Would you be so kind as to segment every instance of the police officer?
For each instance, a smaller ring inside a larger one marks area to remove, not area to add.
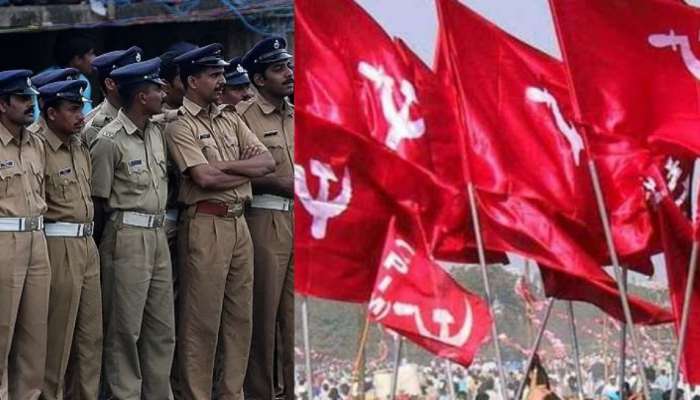
[[[169,377],[175,343],[172,286],[172,274],[167,240],[163,227],[167,194],[166,149],[161,127],[149,119],[161,111],[163,94],[159,77],[160,59],[154,59],[125,66],[112,71],[110,76],[118,88],[123,105],[116,118],[100,131],[91,148],[93,171],[92,192],[95,204],[96,231],[102,229],[98,223],[108,217],[100,242],[105,326],[104,367],[108,391],[117,399],[172,399]]]
[[[243,58],[242,64],[248,71],[258,94],[253,101],[239,103],[237,109],[242,118],[275,158],[276,172],[252,180],[253,196],[251,207],[245,212],[255,249],[253,336],[245,388],[247,398],[267,400],[275,399],[277,351],[281,351],[284,398],[294,400],[294,358],[293,235],[293,178],[294,130],[293,107],[286,98],[293,93],[293,73],[290,67],[292,55],[287,52],[285,39],[279,37],[271,37],[256,44]],[[281,349],[276,343],[277,324],[279,328]]]
[[[0,72],[0,253],[3,259],[0,263],[0,346],[0,377],[7,377],[0,381],[0,399],[37,399],[42,391],[46,359],[47,330],[50,272],[42,215],[46,210],[43,173],[45,164],[43,144],[40,139],[25,129],[33,120],[33,105],[32,96],[38,93],[34,88],[30,79],[32,72],[28,70],[12,70]]]
[[[142,57],[142,51],[138,46],[134,46],[128,49],[112,51],[101,55],[95,58],[92,62],[92,66],[96,73],[99,83],[104,95],[104,100],[89,113],[85,117],[85,125],[82,134],[89,146],[99,131],[118,115],[117,113],[122,104],[117,88],[116,84],[109,74],[117,68],[141,61]]]
[[[221,327],[223,349],[223,376],[218,399],[241,399],[251,336],[253,247],[242,211],[251,196],[250,179],[270,172],[275,167],[271,156],[235,113],[216,104],[225,84],[224,67],[229,65],[221,59],[221,44],[212,44],[188,52],[176,58],[185,90],[181,117],[167,126],[166,133],[170,152],[183,175],[179,199],[187,206],[180,221],[178,237],[181,254],[181,296],[178,332],[178,357],[182,374],[183,394],[186,399],[209,399],[212,395],[212,379],[217,341]]]
[[[44,123],[36,133],[44,143],[46,162],[44,176],[47,208],[45,228],[51,266],[51,283],[48,326],[49,333],[43,397],[50,400],[63,399],[67,370],[71,370],[68,380],[75,384],[74,391],[77,398],[96,399],[98,395],[102,350],[102,313],[98,251],[92,236],[93,206],[90,187],[91,169],[89,151],[79,135],[83,124],[82,110],[85,99],[83,93],[87,85],[83,80],[69,80],[50,83],[39,88]],[[74,361],[69,367],[69,356],[72,352]]]
[[[58,81],[79,79],[80,73],[76,68],[63,68],[61,69],[49,69],[31,77],[33,85],[38,88],[47,84]],[[39,122],[41,104],[40,106],[38,97],[34,103],[34,123],[30,127],[31,127]]]
[[[165,93],[165,101],[163,107],[166,110],[177,110],[182,104],[182,100],[184,96],[184,89],[183,84],[180,78],[178,65],[174,61],[175,58],[197,47],[193,44],[186,42],[177,42],[169,47],[167,51],[160,56],[162,62],[161,69],[161,77],[165,83],[163,88]]]
[[[253,97],[253,93],[250,87],[250,80],[247,72],[240,64],[241,57],[235,57],[229,61],[229,66],[225,67],[225,76],[226,82],[220,102],[223,104],[227,104],[235,107],[239,102],[248,100]]]

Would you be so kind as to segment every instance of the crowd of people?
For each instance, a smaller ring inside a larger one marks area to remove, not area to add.
[[[312,387],[313,395],[309,397],[303,360],[296,363],[296,398],[300,400],[346,400],[359,398],[359,389],[353,372],[354,363],[316,355],[315,360]],[[423,365],[412,365],[416,368],[404,368],[412,363],[403,358],[400,375],[407,371],[407,379],[400,378],[395,398],[399,400],[425,399],[432,400],[451,400],[451,394],[445,360],[436,358]],[[501,384],[496,363],[492,360],[476,360],[468,369],[451,362],[453,392],[456,399],[479,400],[501,400]],[[601,352],[585,355],[581,358],[582,392],[585,399],[606,400],[619,400],[619,357],[611,351],[605,358]],[[547,384],[540,387],[526,383],[522,399],[532,400],[555,399],[578,399],[578,380],[572,354],[567,354],[567,358],[558,358],[542,361],[542,367],[547,377]],[[648,352],[644,357],[646,376],[650,386],[651,400],[669,400],[671,395],[672,375],[672,357],[669,351],[661,355]],[[388,361],[370,362],[365,366],[364,399],[369,400],[389,399],[386,388],[377,386],[387,384],[379,377],[391,374],[392,364]],[[516,397],[518,387],[525,378],[523,371],[526,360],[522,359],[505,363],[506,381],[506,394],[510,400]],[[626,359],[625,386],[627,393],[625,398],[641,398],[642,389],[633,356],[629,354]],[[700,400],[700,388],[680,382],[677,399]],[[412,387],[401,384],[417,380],[419,389],[417,393]]]

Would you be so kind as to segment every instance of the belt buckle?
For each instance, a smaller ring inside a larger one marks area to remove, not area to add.
[[[231,202],[233,203],[228,203],[227,208],[227,212],[226,216],[229,217],[239,218],[243,213],[243,203],[239,202]]]
[[[94,223],[83,224],[83,236],[89,237],[93,235],[94,225]]]
[[[27,218],[27,221],[26,226],[28,231],[34,231],[38,230],[39,226],[39,219],[35,217],[29,217],[31,218]]]
[[[153,228],[159,228],[163,227],[164,223],[165,215],[157,215],[153,217]]]

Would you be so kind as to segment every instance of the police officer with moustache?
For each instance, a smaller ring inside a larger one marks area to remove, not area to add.
[[[102,310],[98,251],[92,236],[93,206],[90,187],[91,167],[89,151],[79,135],[83,124],[82,107],[86,100],[82,95],[87,85],[83,80],[69,80],[50,83],[39,88],[43,123],[36,132],[44,143],[46,162],[44,175],[47,206],[45,228],[52,273],[50,294],[48,326],[49,332],[43,398],[51,400],[64,398],[64,381],[74,384],[73,390],[79,398],[96,399],[98,395],[102,353]]]
[[[36,399],[40,396],[43,385],[46,359],[48,307],[51,274],[43,225],[43,214],[46,210],[44,195],[44,170],[45,164],[43,142],[25,129],[33,120],[33,96],[38,93],[33,86],[30,79],[32,72],[28,70],[0,71],[0,250],[3,260],[0,264],[0,327],[0,378],[0,399]]]
[[[294,330],[293,203],[294,108],[286,98],[293,93],[293,72],[291,68],[292,55],[287,52],[285,39],[278,37],[271,37],[256,44],[243,58],[242,63],[258,93],[254,100],[237,104],[237,111],[252,131],[269,150],[275,159],[276,169],[273,173],[252,179],[253,199],[246,216],[255,248],[253,337],[245,385],[246,398],[266,400],[274,399],[280,382],[276,382],[277,372],[281,367],[283,379],[283,398],[294,400]],[[278,327],[280,346],[276,346]],[[274,365],[281,358],[282,366]]]
[[[150,117],[161,112],[163,97],[159,75],[160,58],[124,66],[111,72],[110,77],[116,85],[123,105],[115,119],[102,129],[92,144],[91,151],[93,169],[92,192],[95,204],[96,234],[102,234],[100,248],[105,327],[104,366],[108,392],[116,399],[172,399],[170,373],[175,343],[171,264],[166,235],[163,228],[167,195],[166,147],[161,125],[152,121]],[[107,221],[102,233],[102,223],[106,217]]]
[[[226,82],[220,102],[222,104],[227,104],[234,107],[240,102],[250,100],[254,95],[250,87],[250,80],[247,71],[240,65],[241,57],[235,57],[229,61],[229,66],[225,67],[225,76]]]
[[[267,174],[274,169],[274,161],[269,153],[235,113],[216,104],[224,85],[224,67],[228,65],[221,57],[222,45],[212,44],[188,52],[176,58],[186,90],[180,117],[165,128],[169,150],[183,175],[179,199],[187,206],[181,218],[179,231],[181,298],[178,325],[178,357],[181,369],[184,399],[211,399],[213,369],[218,336],[221,331],[223,361],[219,399],[242,399],[251,336],[253,268],[253,247],[243,211],[251,196],[250,179]]]
[[[119,109],[122,105],[117,86],[113,79],[110,77],[110,73],[117,68],[141,61],[142,57],[142,51],[137,45],[125,50],[118,50],[106,53],[99,56],[94,59],[91,64],[96,73],[99,83],[104,95],[104,100],[89,113],[85,117],[85,126],[83,129],[82,135],[86,142],[90,145],[101,129],[116,117]]]

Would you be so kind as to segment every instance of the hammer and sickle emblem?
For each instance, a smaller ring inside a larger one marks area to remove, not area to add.
[[[676,51],[680,50],[681,57],[687,69],[696,79],[700,79],[700,62],[692,50],[688,36],[684,35],[678,35],[671,29],[668,34],[653,34],[649,35],[648,40],[649,44],[657,48],[661,48],[670,47],[672,51]]]
[[[398,316],[402,316],[413,317],[417,329],[420,335],[443,343],[455,347],[461,347],[467,342],[471,334],[473,323],[473,318],[471,306],[466,298],[465,301],[465,317],[461,327],[455,335],[450,335],[450,331],[449,326],[456,322],[453,315],[448,310],[440,308],[434,309],[432,313],[432,321],[440,326],[440,330],[437,335],[429,331],[425,325],[420,309],[416,305],[398,302],[394,303],[393,308],[393,312]]]
[[[315,176],[319,179],[319,190],[316,198],[312,197],[308,188],[306,177],[306,173],[303,167],[295,164],[295,191],[302,204],[312,217],[311,233],[313,238],[318,239],[322,239],[326,236],[328,220],[342,214],[347,208],[351,200],[352,195],[351,178],[348,168],[346,167],[343,175],[341,192],[334,199],[329,199],[329,194],[330,182],[338,182],[338,179],[329,165],[313,159],[310,162],[311,174]]]
[[[411,120],[409,114],[411,105],[417,103],[417,99],[413,85],[408,80],[401,80],[400,87],[400,91],[405,99],[400,108],[394,99],[395,80],[384,72],[381,67],[375,67],[361,60],[358,65],[358,70],[364,77],[373,82],[375,87],[380,92],[381,105],[384,116],[387,122],[390,126],[385,142],[386,146],[395,151],[404,139],[416,139],[421,137],[425,132],[425,124],[423,119]]]
[[[574,158],[574,162],[577,167],[580,163],[580,153],[584,146],[583,139],[572,124],[569,123],[563,116],[556,98],[544,88],[528,87],[526,90],[526,98],[533,102],[544,103],[550,109],[558,129],[565,137],[569,143]]]

